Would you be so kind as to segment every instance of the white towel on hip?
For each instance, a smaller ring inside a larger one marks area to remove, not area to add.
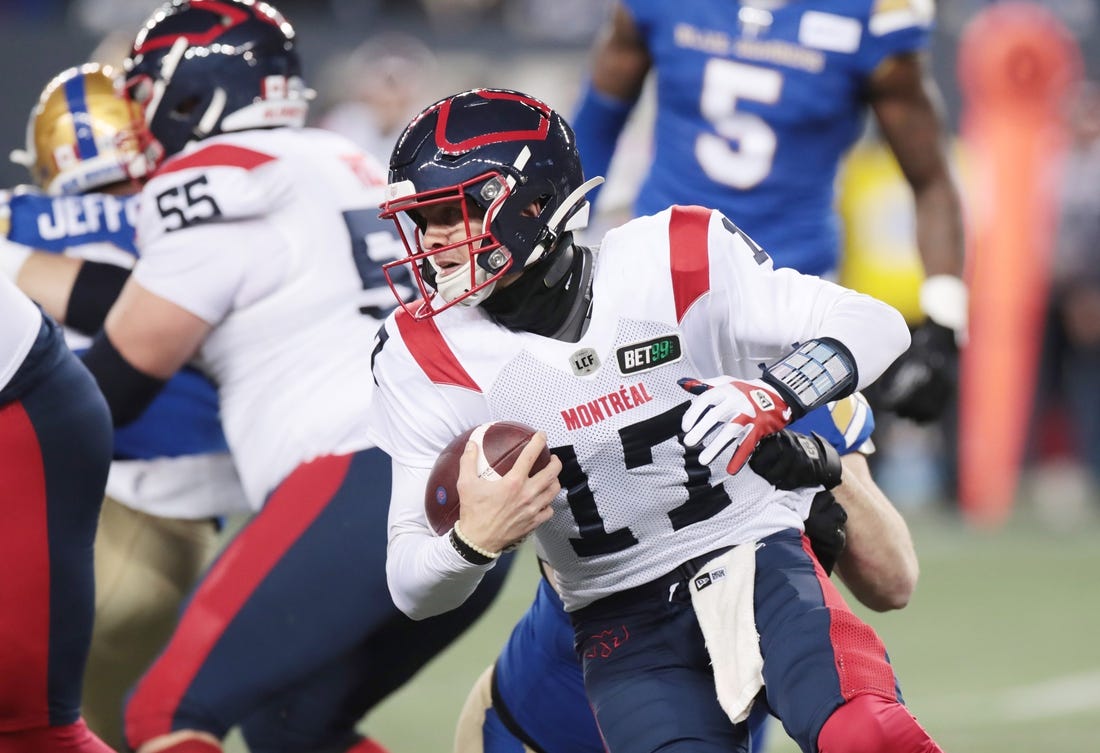
[[[711,560],[701,567],[690,584],[691,599],[711,660],[719,703],[732,721],[738,723],[746,719],[756,696],[764,684],[762,672],[763,663],[756,629],[753,598],[755,575],[755,544],[750,542],[736,547]]]

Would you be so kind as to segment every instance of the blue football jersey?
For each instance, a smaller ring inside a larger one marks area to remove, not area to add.
[[[91,193],[83,195],[50,197],[27,189],[12,194],[8,201],[10,212],[10,227],[7,237],[12,241],[38,250],[61,253],[73,247],[102,243],[109,244],[136,257],[134,231],[137,215],[137,196],[119,196]]]
[[[719,0],[672,3],[661,0],[623,0],[649,49],[656,75],[657,108],[653,161],[634,208],[639,215],[653,214],[673,204],[694,204],[719,209],[764,247],[778,266],[789,266],[809,274],[823,274],[836,268],[839,245],[839,222],[834,211],[834,184],[840,159],[861,133],[867,110],[863,96],[867,76],[888,56],[920,50],[928,45],[931,19],[914,0],[793,0],[777,5]]]
[[[9,220],[8,239],[33,249],[54,253],[74,252],[78,256],[114,263],[137,255],[135,232],[138,196],[118,196],[97,193],[51,197],[29,189],[21,189],[8,196]],[[115,459],[148,459],[229,451],[219,420],[216,387],[197,370],[185,367],[168,382],[140,419],[115,431]]]

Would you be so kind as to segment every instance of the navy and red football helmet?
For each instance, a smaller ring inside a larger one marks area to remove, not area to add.
[[[299,59],[294,45],[294,29],[274,7],[260,0],[173,0],[153,13],[138,33],[124,66],[127,74],[126,85],[132,99],[143,108],[148,125],[169,156],[178,152],[189,142],[224,132],[276,126],[303,126],[313,92],[303,83]]]
[[[499,89],[475,89],[444,98],[425,109],[410,122],[396,144],[390,160],[389,184],[380,216],[394,220],[409,255],[382,266],[388,277],[403,269],[411,271],[423,299],[418,305],[403,302],[391,278],[391,287],[406,310],[417,319],[429,318],[455,304],[477,305],[491,293],[498,280],[511,270],[524,270],[555,250],[563,233],[585,226],[589,210],[584,194],[602,181],[602,177],[585,182],[573,131],[563,118],[542,101],[520,92]],[[465,238],[442,247],[422,248],[420,231],[425,227],[421,211],[428,206],[460,201],[466,228]],[[432,257],[455,248],[467,248],[471,261],[443,273]],[[470,232],[471,211],[484,216],[482,233],[474,235]],[[411,237],[400,215],[407,215],[416,227]]]

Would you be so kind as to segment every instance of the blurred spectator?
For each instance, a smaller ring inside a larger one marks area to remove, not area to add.
[[[107,34],[121,28],[138,28],[149,14],[150,10],[161,4],[155,0],[73,0],[70,4],[70,20],[81,27],[97,34]]]
[[[1042,409],[1049,406],[1053,393],[1062,396],[1074,452],[1088,467],[1096,490],[1100,488],[1100,316],[1100,85],[1090,82],[1082,85],[1070,102],[1069,121],[1073,139],[1062,180],[1059,221],[1053,264],[1046,351],[1038,407]]]
[[[514,0],[505,4],[505,22],[509,32],[520,38],[549,42],[574,43],[591,40],[599,29],[608,12],[611,0],[557,0],[551,3],[544,0]]]
[[[319,126],[341,133],[370,153],[385,158],[390,154],[397,137],[410,118],[426,104],[425,90],[436,71],[437,63],[434,53],[418,38],[398,32],[387,32],[369,38],[349,55],[336,63],[331,70],[327,91],[346,93],[346,99],[332,105],[320,121]]]
[[[421,0],[426,11],[431,28],[440,34],[463,35],[475,31],[487,24],[496,22],[507,3],[503,0]]]
[[[62,15],[67,5],[66,0],[0,0],[0,21],[42,21],[51,19]]]

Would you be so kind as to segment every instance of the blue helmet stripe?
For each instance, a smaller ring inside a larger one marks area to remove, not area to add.
[[[68,80],[64,86],[68,107],[72,115],[76,139],[77,152],[80,159],[84,160],[89,159],[98,155],[90,115],[87,108],[85,84],[85,79],[83,75],[77,75]]]

